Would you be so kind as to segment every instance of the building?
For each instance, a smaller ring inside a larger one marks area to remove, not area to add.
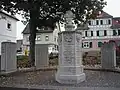
[[[86,26],[84,27],[88,29],[86,29],[82,28],[85,30],[80,31],[82,32],[82,44],[83,52],[94,51],[99,51],[101,46],[103,45],[103,43],[111,41],[109,40],[114,40],[116,41],[117,39],[117,42],[120,42],[119,40],[120,38],[120,17],[114,17],[111,15],[103,11],[96,17],[98,18],[94,19],[90,19],[88,23],[87,22],[87,27]],[[64,24],[61,24],[60,27],[61,31],[64,31],[65,30],[64,26],[65,28]]]
[[[49,28],[45,27],[47,28],[38,29],[37,33],[36,34],[36,44],[41,44],[48,45],[48,49],[49,53],[53,52],[54,53],[58,53],[58,34],[59,30],[57,29],[51,30],[53,29]],[[30,46],[29,41],[29,34],[30,36],[29,32],[30,34],[29,24],[27,24],[25,28],[22,33],[23,33],[23,45],[24,51],[27,50],[29,51],[29,44]]]
[[[19,21],[16,17],[8,14],[4,12],[0,11],[0,56],[1,54],[1,43],[4,42],[8,41],[11,42],[16,42],[16,37],[17,39],[16,35],[17,33],[15,32],[17,32],[16,28],[17,30],[17,24],[16,26],[17,22],[18,21]]]
[[[88,28],[88,30],[84,30],[82,39],[83,41],[82,45],[83,49],[84,52],[91,51],[93,51],[100,50],[100,46],[101,47],[103,43],[108,42],[111,40],[119,40],[120,38],[120,17],[114,17],[103,11],[103,12],[100,13],[97,17],[97,19],[90,19],[88,23],[89,30]]]
[[[82,31],[82,47],[84,52],[93,51],[99,51],[101,46],[104,44],[102,43],[109,42],[111,40],[117,40],[119,43],[120,35],[120,17],[114,17],[111,15],[103,11],[96,17],[98,18],[94,19],[90,19],[87,25],[88,29]],[[58,37],[57,35],[60,29],[60,31],[65,31],[65,26],[64,24],[60,24],[60,26],[58,26],[59,30],[46,30],[41,31],[38,33],[37,34],[36,43],[44,44],[49,43],[51,46],[50,42],[51,43],[55,45],[58,45],[52,42],[55,40],[46,41],[45,38],[50,37],[48,38],[52,37],[52,39],[54,39],[54,35],[52,36],[50,36],[54,33],[55,34],[56,34],[56,35],[56,39]],[[29,35],[27,33],[23,33],[24,39],[24,44],[27,40],[29,39],[27,39]],[[49,51],[51,52],[55,49],[52,47],[48,49],[50,50]],[[26,43],[25,45],[30,45]],[[56,31],[58,32],[56,33],[54,32]],[[38,40],[39,38],[40,40],[40,41]],[[39,37],[40,34],[40,39]]]
[[[24,55],[23,48],[23,40],[21,39],[22,40],[17,40],[17,55]]]

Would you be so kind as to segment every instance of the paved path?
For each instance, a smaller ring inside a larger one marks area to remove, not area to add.
[[[41,88],[41,86],[40,86],[36,88],[35,87],[27,88],[23,88],[9,87],[0,87],[0,90],[116,90],[120,90],[120,88],[116,88],[106,87],[54,87],[56,86],[53,87]],[[45,87],[45,86],[44,85],[44,87]],[[48,88],[49,88],[50,89],[48,89]]]
[[[120,73],[107,72],[95,71],[85,70],[86,76],[86,81],[82,83],[74,85],[66,85],[60,84],[55,81],[55,75],[56,71],[39,71],[23,73],[19,73],[6,77],[0,77],[0,87],[4,87],[2,86],[9,87],[18,87],[27,88],[31,88],[35,89],[34,88],[38,89],[43,88],[41,89],[46,88],[46,89],[67,90],[120,90]]]

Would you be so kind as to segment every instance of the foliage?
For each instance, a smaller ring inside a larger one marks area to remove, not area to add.
[[[1,5],[0,9],[2,9],[13,14],[19,13],[20,14],[25,18],[28,20],[30,19],[30,14],[31,14],[30,12],[31,10],[35,17],[33,18],[37,20],[35,21],[39,27],[44,26],[48,26],[53,27],[53,24],[57,21],[63,21],[66,19],[62,16],[64,15],[66,11],[70,10],[75,14],[75,18],[73,19],[77,22],[80,21],[84,21],[90,18],[95,18],[98,13],[98,11],[101,11],[105,5],[107,3],[103,0],[0,0],[0,7]],[[43,23],[38,23],[41,22]]]
[[[17,56],[17,68],[24,68],[29,67],[29,63],[28,56],[20,55],[22,56]]]
[[[101,11],[105,5],[107,3],[103,1],[105,0],[0,0],[0,10],[4,10],[8,12],[9,12],[14,15],[14,14],[18,13],[22,15],[28,22],[29,20],[30,32],[30,38],[29,36],[30,44],[30,62],[31,66],[34,66],[35,60],[35,40],[36,36],[37,28],[47,27],[51,27],[49,28],[54,29],[55,25],[56,22],[61,21],[59,22],[64,22],[65,20],[64,15],[66,12],[66,11],[70,10],[74,13],[75,17],[74,18],[74,22],[78,24],[81,22],[79,21],[85,22],[90,18],[95,18],[98,13],[98,11]]]
[[[92,66],[99,64],[101,64],[101,55],[99,51],[96,51],[97,54],[94,56],[88,56],[88,53],[90,52],[88,52],[83,55],[83,65],[94,65]]]
[[[57,66],[58,64],[58,58],[52,58],[54,59],[49,59],[49,66]]]

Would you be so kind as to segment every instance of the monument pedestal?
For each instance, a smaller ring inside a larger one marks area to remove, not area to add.
[[[82,36],[81,32],[73,31],[64,31],[60,33],[59,32],[59,37],[58,41],[59,45],[59,65],[58,70],[56,74],[56,81],[60,82],[58,83],[67,84],[76,84],[84,81],[86,77],[84,73],[83,74],[82,58]]]

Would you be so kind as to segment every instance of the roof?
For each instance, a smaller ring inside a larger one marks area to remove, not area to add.
[[[0,10],[0,14],[1,12],[3,14],[16,20],[18,21],[20,20],[15,17],[16,16],[10,15]]]
[[[77,25],[79,26],[75,29],[78,30],[88,30],[89,28],[87,24],[83,25]]]
[[[97,17],[98,18],[112,18],[114,17],[106,12],[102,11]]]
[[[38,30],[37,33],[51,33],[55,30],[53,30],[49,28],[50,29],[46,28],[48,29],[44,28],[44,30]],[[25,34],[30,34],[29,23],[28,23],[24,29],[22,33]]]
[[[116,17],[112,19],[112,24],[111,28],[114,29],[120,28],[120,17]]]

